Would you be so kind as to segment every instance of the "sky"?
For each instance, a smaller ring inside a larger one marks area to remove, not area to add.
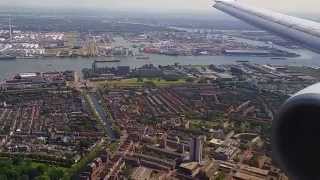
[[[121,10],[136,10],[145,9],[149,11],[187,11],[191,10],[194,11],[203,12],[214,11],[212,7],[213,1],[211,0],[0,0],[0,6],[21,7],[37,7],[60,8],[93,8]],[[318,8],[320,5],[320,0],[237,0],[257,6],[266,8],[282,12],[305,13],[319,13]]]

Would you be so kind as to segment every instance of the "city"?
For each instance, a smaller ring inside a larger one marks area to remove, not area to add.
[[[0,51],[3,59],[26,59],[58,57],[64,58],[67,57],[106,57],[129,56],[134,56],[138,59],[147,59],[149,56],[143,56],[143,53],[150,54],[158,54],[172,56],[198,56],[219,55],[236,56],[243,55],[260,56],[274,58],[298,57],[299,54],[289,52],[279,49],[272,45],[265,46],[253,45],[240,38],[246,38],[258,35],[264,41],[273,41],[277,44],[284,44],[289,48],[293,49],[299,47],[294,43],[271,35],[265,32],[257,31],[229,32],[210,29],[204,30],[196,30],[193,32],[187,32],[173,28],[168,28],[128,23],[112,23],[105,25],[107,29],[102,33],[98,26],[93,32],[78,32],[69,30],[65,33],[66,28],[56,29],[60,31],[38,32],[33,30],[33,26],[28,26],[22,23],[25,19],[19,17],[14,20],[11,16],[6,18],[2,18],[2,26],[10,29],[0,31]],[[119,29],[115,30],[112,26],[116,27],[122,25],[123,30]],[[136,28],[140,28],[141,32],[148,31],[145,33],[135,32]],[[69,19],[74,22],[74,27],[78,25],[74,18]],[[54,23],[61,23],[58,18]],[[29,18],[37,20],[34,16]],[[42,28],[47,30],[47,26]],[[120,37],[115,36],[120,33]],[[96,20],[99,24],[103,23]],[[84,22],[90,23],[88,20]]]
[[[299,91],[320,81],[320,65],[317,54],[307,49],[304,44],[246,24],[232,24],[232,19],[222,23],[218,21],[213,25],[208,24],[208,20],[178,19],[166,17],[141,17],[137,15],[130,17],[118,15],[104,17],[72,15],[59,15],[9,14],[5,11],[0,14],[0,180],[22,179],[77,180],[113,180],[122,179],[145,180],[266,180],[288,180],[290,175],[273,159],[272,134],[272,127],[284,102]]]
[[[21,73],[6,81],[1,86],[1,147],[1,157],[8,157],[19,155],[33,161],[63,167],[64,176],[72,176],[82,179],[109,179],[129,177],[135,179],[170,178],[183,179],[227,177],[261,179],[272,178],[285,180],[285,175],[270,160],[270,128],[276,112],[281,103],[293,93],[319,80],[320,76],[313,73],[318,70],[284,66],[259,65],[245,62],[231,65],[214,66],[171,65],[157,67],[151,64],[135,69],[121,66],[116,68],[96,67],[92,71],[101,78],[89,77],[85,80],[80,80],[75,71],[59,72]],[[93,159],[82,159],[93,151],[95,155]],[[74,169],[74,163],[83,165]]]

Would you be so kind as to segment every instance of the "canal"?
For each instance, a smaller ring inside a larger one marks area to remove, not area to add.
[[[108,136],[112,139],[110,140],[115,140],[116,138],[114,131],[112,129],[112,123],[110,118],[107,113],[104,109],[99,100],[99,98],[97,94],[95,93],[90,93],[88,94],[93,106],[100,117],[102,119],[103,123],[104,126]]]

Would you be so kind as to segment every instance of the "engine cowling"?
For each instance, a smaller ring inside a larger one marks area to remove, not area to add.
[[[284,103],[279,112],[276,119],[273,123],[272,142],[272,148],[274,159],[280,166],[284,170],[286,171],[291,179],[304,180],[311,180],[320,179],[320,172],[319,168],[320,156],[320,83],[309,87],[299,92],[290,98]]]

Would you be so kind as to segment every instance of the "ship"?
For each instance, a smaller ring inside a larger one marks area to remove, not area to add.
[[[238,60],[235,62],[242,63],[248,63],[250,61],[244,60]]]
[[[287,60],[287,58],[283,57],[273,57],[270,59],[275,60]]]
[[[147,60],[151,58],[147,56],[146,56],[139,56],[135,58],[138,60]]]
[[[0,55],[0,60],[14,60],[18,57],[15,56],[9,55]]]
[[[115,60],[107,60],[104,62],[121,62],[121,60],[117,59]]]
[[[108,63],[117,62],[121,62],[121,60],[117,59],[115,60],[95,60],[94,62],[102,63],[103,62]]]
[[[19,56],[17,57],[15,58],[17,59],[39,59],[39,56]]]

